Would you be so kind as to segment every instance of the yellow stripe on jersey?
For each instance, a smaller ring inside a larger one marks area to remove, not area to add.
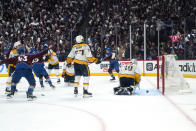
[[[118,76],[119,78],[124,77],[131,78],[135,79],[135,76],[134,75],[126,74],[118,74]]]
[[[74,85],[79,85],[79,82],[74,82]]]
[[[79,44],[76,44],[72,47],[82,46],[80,45],[85,46],[89,46],[87,44],[83,43]]]
[[[90,84],[88,83],[83,83],[83,85],[88,86]]]
[[[79,64],[81,64],[88,65],[87,61],[83,61],[76,59],[74,59],[73,62]],[[68,63],[68,62],[67,61],[67,63]]]
[[[66,74],[70,76],[74,76],[74,74],[68,73],[66,70]]]
[[[57,61],[57,62],[53,64],[49,63],[49,64],[53,66],[59,64],[59,61]]]
[[[99,60],[97,58],[93,57],[88,57],[87,60],[91,62],[95,62],[95,63]]]
[[[70,57],[67,57],[67,58],[66,62],[69,63],[70,63],[74,60]]]
[[[137,73],[133,74],[135,75],[135,78],[136,82],[140,82],[141,76],[141,75]]]

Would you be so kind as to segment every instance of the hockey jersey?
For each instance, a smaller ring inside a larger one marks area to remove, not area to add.
[[[112,50],[111,48],[106,48],[106,53],[104,58],[102,59],[105,60],[110,60],[108,61],[116,60],[116,50]]]
[[[17,49],[12,49],[8,57],[8,58],[12,58],[19,55]],[[8,65],[10,66],[14,66],[15,67],[17,65],[11,64]]]
[[[136,82],[140,82],[141,74],[138,68],[137,69],[137,65],[132,63],[127,64],[121,65],[120,70],[118,75],[120,79],[120,77],[126,77],[135,79]]]
[[[50,63],[48,64],[55,65],[59,64],[59,62],[58,58],[56,54],[53,50],[49,50],[47,55],[49,56],[48,62]]]
[[[75,44],[72,48],[72,49],[67,58],[67,63],[75,62],[74,63],[89,65],[88,64],[88,62],[95,62],[95,64],[98,60],[97,58],[93,57],[90,49],[88,45],[84,43],[80,43],[82,44]]]
[[[66,62],[63,67],[63,74],[66,74],[70,76],[74,76],[75,75],[75,71],[73,65],[67,66]]]
[[[5,64],[3,63],[10,64],[14,64],[16,65],[16,69],[32,69],[32,64],[40,61],[39,58],[40,60],[43,56],[44,55],[48,52],[48,49],[45,50],[40,53],[36,54],[22,54],[17,56],[13,58],[6,59],[0,62],[0,64]]]

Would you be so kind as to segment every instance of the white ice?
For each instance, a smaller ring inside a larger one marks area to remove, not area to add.
[[[117,96],[113,95],[113,87],[118,86],[118,80],[111,82],[109,76],[93,76],[90,80],[90,86],[89,90],[93,93],[93,98],[82,98],[82,86],[79,91],[80,94],[76,99],[73,94],[73,87],[65,87],[62,78],[61,80],[61,84],[56,84],[56,79],[52,79],[53,83],[55,83],[56,89],[51,89],[48,84],[45,83],[45,89],[41,89],[37,79],[37,86],[34,93],[38,98],[34,101],[27,101],[25,93],[28,87],[28,82],[24,79],[17,85],[18,93],[16,93],[13,99],[6,99],[5,91],[5,86],[6,78],[0,77],[0,131],[132,131],[196,131],[196,79],[187,79],[193,90],[193,93],[184,95],[177,95],[163,96],[156,92],[156,79],[152,77],[142,77],[140,88],[144,91],[132,96]],[[149,89],[149,93],[144,92]]]

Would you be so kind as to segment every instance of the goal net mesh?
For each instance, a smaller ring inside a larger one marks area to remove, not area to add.
[[[180,70],[178,63],[177,63],[174,55],[162,55],[164,56],[159,56],[157,62],[158,60],[158,65],[159,65],[157,73],[157,77],[158,81],[157,80],[158,85],[157,86],[162,92],[164,94],[182,93],[190,93],[191,91],[189,85],[184,78],[182,72]]]

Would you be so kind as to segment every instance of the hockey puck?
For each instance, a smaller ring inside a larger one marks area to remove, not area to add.
[[[146,93],[149,93],[149,90],[146,90]]]
[[[43,94],[41,94],[41,96],[46,96]]]

